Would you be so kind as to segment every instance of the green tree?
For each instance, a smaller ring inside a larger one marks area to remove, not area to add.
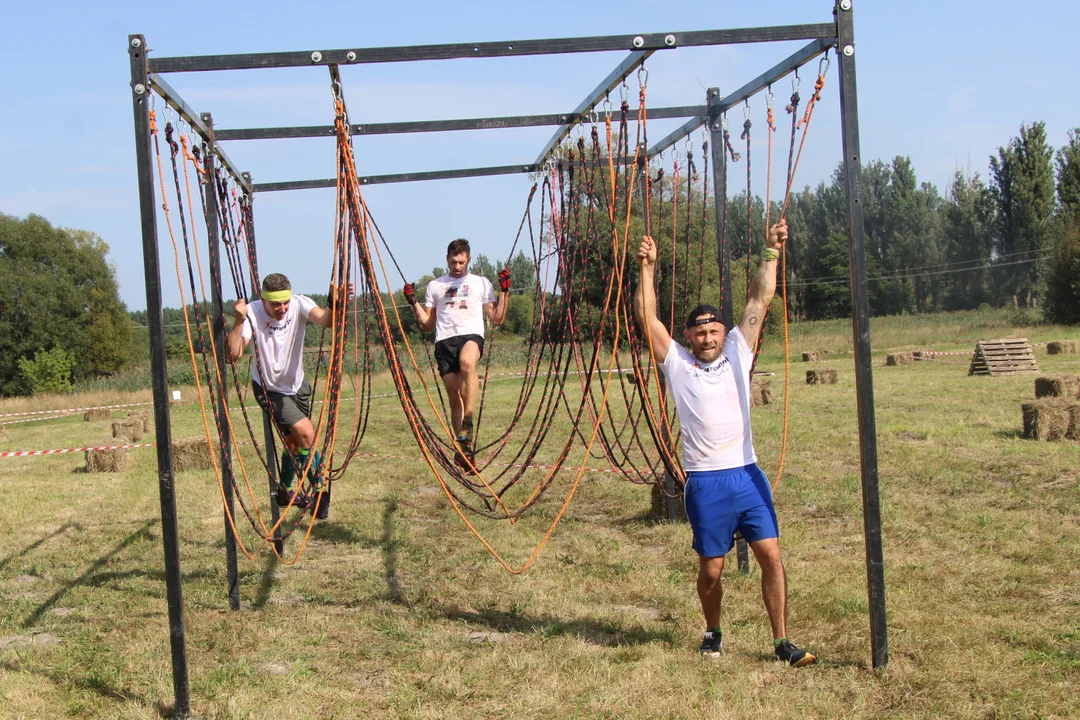
[[[1016,306],[1035,307],[1038,303],[1038,258],[1048,251],[1052,236],[1055,187],[1052,163],[1054,154],[1047,141],[1044,122],[1035,122],[1031,126],[1021,125],[1020,134],[998,150],[998,155],[990,160],[992,183],[991,187],[997,210],[996,254],[1000,262],[996,275],[1002,289]]]
[[[55,227],[42,217],[34,215],[22,219],[0,214],[0,395],[29,391],[16,362],[62,345],[77,358],[73,373],[75,381],[114,372],[127,362],[131,349],[131,322],[119,297],[114,270],[107,261],[108,246],[97,236],[88,232]]]
[[[952,270],[947,277],[943,307],[950,310],[973,309],[991,300],[989,268],[994,246],[994,200],[989,190],[977,173],[972,178],[957,170],[950,187],[948,200],[943,209],[944,259]]]
[[[1047,319],[1053,322],[1064,324],[1080,324],[1080,221],[1073,221],[1064,232],[1060,233],[1055,243],[1047,274],[1046,301],[1044,311]]]
[[[1080,215],[1080,128],[1069,130],[1067,144],[1058,150],[1056,155],[1057,173],[1057,195],[1060,208],[1065,216],[1069,218],[1074,218]]]

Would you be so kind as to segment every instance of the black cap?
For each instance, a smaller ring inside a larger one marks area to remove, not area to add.
[[[700,304],[691,310],[686,320],[685,327],[689,329],[698,325],[706,324],[712,322],[722,322],[720,311],[713,306],[705,304]]]

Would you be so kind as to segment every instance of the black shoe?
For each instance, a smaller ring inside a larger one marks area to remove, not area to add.
[[[710,658],[715,659],[720,657],[722,653],[722,636],[720,632],[716,631],[710,631],[705,633],[699,651],[700,655],[704,658]]]
[[[816,656],[807,651],[798,648],[785,638],[775,648],[775,655],[778,660],[789,663],[793,667],[803,667],[815,663],[817,660]]]
[[[313,512],[316,519],[323,520],[327,519],[329,514],[330,500],[330,484],[327,483],[324,490],[321,494],[316,493],[312,500],[312,504],[315,508]]]
[[[307,509],[310,505],[309,499],[304,494],[297,492],[295,493],[287,488],[284,484],[279,484],[277,490],[275,499],[278,506],[283,508],[289,506],[292,499],[292,506],[302,509]]]
[[[459,448],[454,457],[455,463],[465,471],[465,475],[475,475],[475,453],[471,438],[463,433],[457,439],[457,444]]]

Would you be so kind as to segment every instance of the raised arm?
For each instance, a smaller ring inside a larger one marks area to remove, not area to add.
[[[649,336],[654,357],[658,363],[663,363],[670,348],[672,339],[666,328],[656,315],[656,297],[654,285],[655,269],[657,258],[657,248],[651,236],[644,236],[637,255],[641,263],[641,271],[634,303],[635,317],[641,331]]]
[[[504,268],[499,274],[500,291],[497,300],[497,304],[485,303],[484,309],[488,319],[494,327],[499,327],[505,319],[508,307],[509,295],[511,281],[509,268]]]
[[[328,307],[324,309],[317,306],[309,312],[308,319],[312,323],[324,328],[331,329],[333,325],[334,316],[335,314],[333,310],[336,302],[348,302],[354,293],[354,285],[350,282],[347,293],[340,292],[336,285],[331,284],[328,299]]]
[[[227,336],[227,342],[229,355],[230,359],[234,362],[242,356],[248,341],[242,337],[243,326],[246,321],[247,313],[247,305],[244,299],[239,299],[234,306],[234,324]]]
[[[788,236],[786,219],[782,219],[770,228],[758,270],[749,288],[746,305],[738,326],[751,350],[756,347],[766,312],[775,294],[777,278],[777,260],[781,249]]]

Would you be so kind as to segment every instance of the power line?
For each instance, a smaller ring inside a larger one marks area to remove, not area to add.
[[[993,270],[997,268],[1005,268],[1019,264],[1028,264],[1050,258],[1050,255],[1043,255],[1036,258],[1030,258],[1026,260],[1015,260],[1011,262],[1001,262],[975,268],[962,268],[955,270],[939,270],[932,272],[917,272],[902,274],[891,274],[871,275],[867,277],[866,281],[908,280],[918,277],[925,277],[929,275],[947,275],[975,270]],[[851,281],[850,277],[844,277],[840,280],[818,279],[814,279],[798,283],[788,283],[787,287],[808,287],[814,285],[845,285]]]

